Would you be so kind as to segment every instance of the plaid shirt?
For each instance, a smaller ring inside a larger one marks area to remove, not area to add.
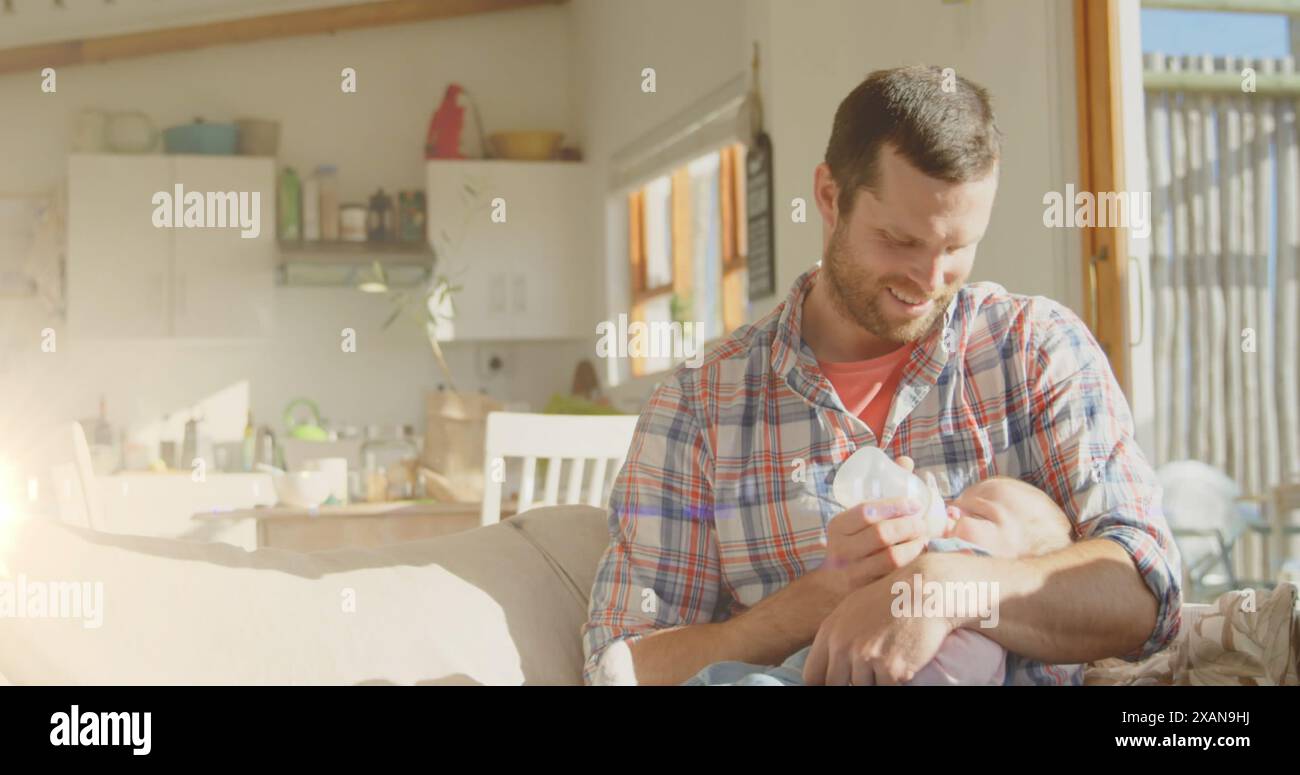
[[[918,344],[906,365],[880,438],[844,407],[800,335],[802,303],[818,269],[798,278],[788,298],[764,319],[736,331],[694,368],[682,367],[655,390],[641,416],[626,460],[609,499],[611,542],[598,567],[583,637],[588,683],[602,650],[616,640],[630,641],[663,628],[723,620],[740,613],[821,564],[825,554],[828,522],[840,509],[830,490],[837,466],[862,445],[878,445],[892,456],[911,456],[918,472],[933,472],[944,498],[955,498],[969,485],[998,474],[1022,479],[1048,494],[1069,515],[1076,538],[1112,539],[1126,550],[1158,603],[1157,624],[1146,643],[1125,659],[1139,659],[1165,648],[1180,628],[1180,559],[1159,506],[1160,491],[1152,470],[1135,443],[1130,409],[1092,334],[1068,308],[1045,298],[1015,295],[992,283],[969,283],[956,295],[940,324]],[[1082,682],[1082,665],[1046,665],[1010,654],[1007,683],[1077,684]]]

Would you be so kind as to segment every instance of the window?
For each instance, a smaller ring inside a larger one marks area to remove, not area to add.
[[[1263,497],[1300,468],[1300,421],[1295,410],[1300,389],[1296,358],[1300,343],[1295,300],[1300,297],[1300,258],[1297,254],[1295,213],[1300,212],[1300,173],[1296,127],[1300,93],[1284,74],[1293,67],[1291,55],[1300,51],[1299,17],[1244,12],[1271,7],[1258,3],[1234,5],[1225,1],[1203,4],[1217,12],[1146,8],[1142,15],[1147,166],[1150,189],[1150,314],[1152,337],[1149,358],[1134,363],[1151,374],[1154,463],[1197,460],[1229,474],[1246,495]],[[1135,311],[1145,317],[1145,304]]]
[[[1157,52],[1169,55],[1190,55],[1280,57],[1290,54],[1289,25],[1297,22],[1282,14],[1233,13],[1225,2],[1222,9],[1198,11],[1166,8],[1144,8],[1141,12],[1141,35],[1143,52]]]
[[[701,342],[716,340],[743,324],[747,316],[747,277],[745,269],[744,219],[744,144],[734,143],[705,154],[628,193],[628,247],[631,308],[629,322],[689,324]],[[668,369],[684,359],[681,353],[656,352],[631,358],[632,375],[638,376]]]

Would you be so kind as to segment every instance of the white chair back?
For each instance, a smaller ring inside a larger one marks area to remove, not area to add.
[[[601,507],[606,504],[610,488],[627,455],[638,417],[634,415],[558,415],[500,412],[488,414],[485,449],[484,496],[481,512],[481,525],[491,524],[500,521],[501,497],[507,458],[519,458],[523,461],[518,512],[541,506],[564,504],[584,504]],[[546,460],[545,482],[539,498],[537,492],[538,460]],[[562,470],[566,463],[568,469],[563,490],[560,485]]]
[[[1236,483],[1222,471],[1208,464],[1194,460],[1182,460],[1163,464],[1157,471],[1157,478],[1163,490],[1162,500],[1164,515],[1172,528],[1182,530],[1232,530],[1240,520],[1237,503],[1241,493]]]

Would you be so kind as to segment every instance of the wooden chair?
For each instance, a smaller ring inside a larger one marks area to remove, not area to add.
[[[539,506],[580,503],[600,507],[605,505],[613,480],[626,458],[638,418],[634,415],[564,415],[494,412],[487,417],[484,473],[485,485],[480,521],[483,526],[500,521],[501,497],[507,458],[522,458],[523,466],[517,513]],[[545,461],[545,480],[541,498],[535,497],[539,461]],[[560,491],[561,470],[567,462],[566,486]]]

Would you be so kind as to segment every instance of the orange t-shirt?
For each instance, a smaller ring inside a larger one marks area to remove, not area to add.
[[[871,429],[877,440],[881,437],[886,418],[906,364],[913,349],[913,345],[904,345],[887,354],[868,360],[838,363],[818,361],[820,367],[848,411],[856,415]]]

